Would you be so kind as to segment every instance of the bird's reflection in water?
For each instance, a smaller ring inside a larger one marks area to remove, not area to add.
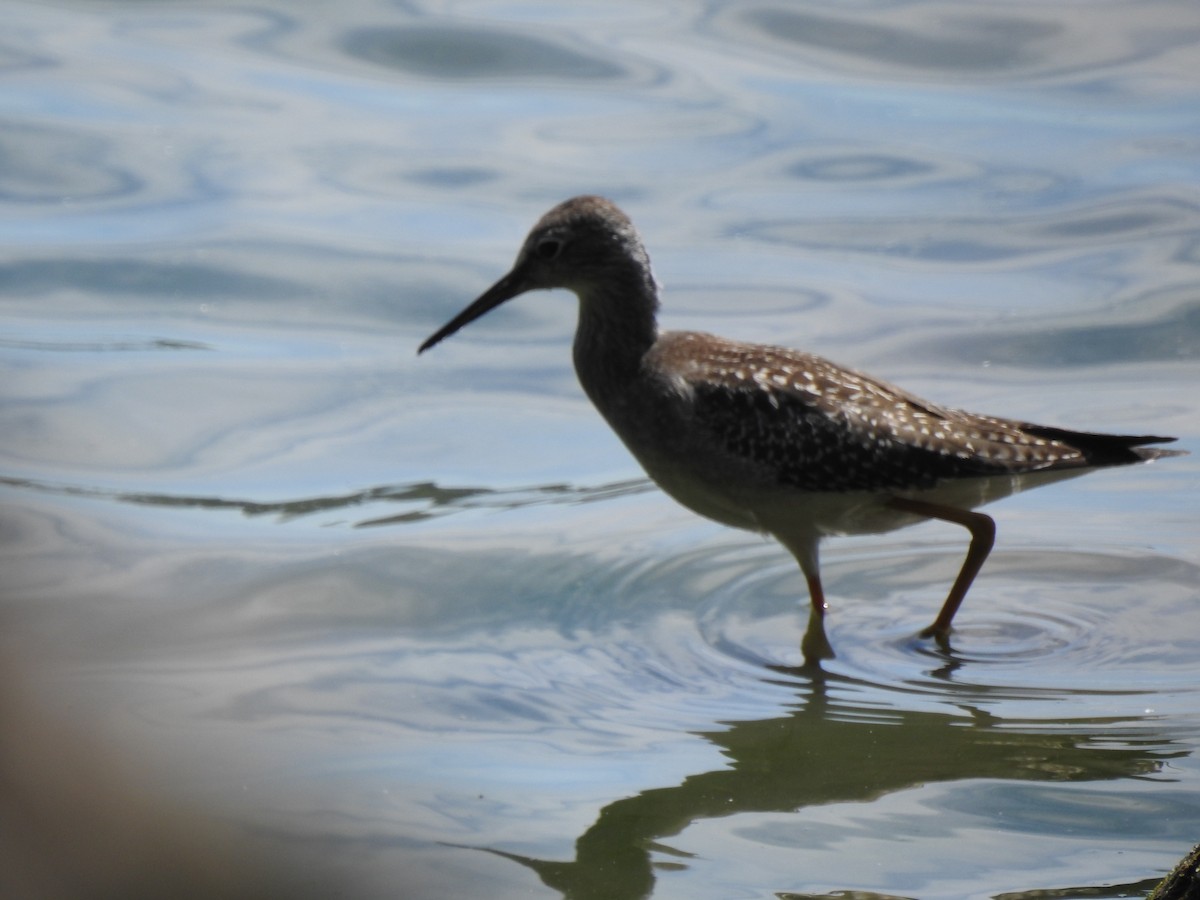
[[[799,701],[785,716],[732,723],[724,730],[699,733],[728,759],[727,767],[688,776],[680,784],[648,790],[614,801],[601,809],[593,824],[576,839],[572,860],[539,859],[493,847],[473,847],[519,863],[535,872],[543,882],[571,900],[631,900],[651,895],[658,871],[686,867],[689,854],[669,841],[698,821],[746,813],[790,813],[811,806],[864,801],[933,782],[991,779],[1038,782],[1091,781],[1143,776],[1158,771],[1164,760],[1181,754],[1168,749],[1169,738],[1150,733],[1134,747],[1128,739],[1129,723],[1105,718],[1058,722],[1052,731],[1042,722],[1003,721],[980,709],[963,706],[963,715],[911,710],[878,710],[870,717],[849,715],[839,689],[857,690],[855,681],[811,665],[776,671],[770,680],[799,685]],[[1125,739],[1115,748],[1110,736],[1119,731]]]

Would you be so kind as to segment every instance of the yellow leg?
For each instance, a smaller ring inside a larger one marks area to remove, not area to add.
[[[896,498],[890,499],[889,504],[894,508],[927,517],[955,523],[967,528],[971,535],[971,542],[964,562],[939,613],[933,623],[921,632],[921,637],[933,637],[943,644],[947,641],[952,621],[968,590],[994,545],[995,531],[994,521],[986,514],[909,498]]]

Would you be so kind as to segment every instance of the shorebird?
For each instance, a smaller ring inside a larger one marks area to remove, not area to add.
[[[933,404],[886,382],[811,354],[777,346],[732,341],[705,333],[657,329],[658,289],[644,245],[630,219],[614,203],[597,196],[579,196],[555,206],[538,221],[523,243],[511,271],[420,345],[419,354],[504,302],[531,290],[565,288],[578,295],[579,317],[573,348],[575,370],[586,394],[653,481],[684,506],[717,522],[774,536],[798,560],[810,595],[809,623],[800,649],[810,665],[834,655],[824,630],[826,603],[819,572],[818,543],[825,536],[889,532],[931,518],[962,525],[971,535],[966,557],[935,620],[920,634],[948,650],[952,619],[994,544],[995,522],[975,508],[1027,488],[1097,468],[1152,460],[1175,452],[1145,447],[1175,438],[1088,433],[977,414]]]

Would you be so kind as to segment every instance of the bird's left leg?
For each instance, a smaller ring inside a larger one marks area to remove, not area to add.
[[[804,574],[810,597],[810,608],[808,624],[801,643],[801,649],[806,665],[818,666],[822,660],[835,658],[835,653],[826,634],[824,620],[827,607],[819,572],[818,549],[818,538],[814,535],[776,535],[779,539],[792,553]]]
[[[818,574],[809,575],[805,574],[811,597],[809,621],[801,643],[802,654],[807,665],[818,665],[822,660],[835,658],[835,653],[825,631],[824,614],[826,607]]]
[[[921,632],[921,637],[934,637],[942,646],[947,644],[952,621],[968,590],[994,545],[995,523],[990,517],[984,514],[955,507],[904,497],[893,497],[888,503],[893,508],[926,517],[955,523],[967,528],[971,535],[971,540],[965,560],[938,615],[932,624]]]

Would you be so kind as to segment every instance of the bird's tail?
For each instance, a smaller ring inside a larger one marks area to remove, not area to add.
[[[1151,435],[1119,435],[1085,432],[1030,424],[1021,427],[1026,433],[1065,444],[1077,449],[1085,455],[1090,465],[1099,466],[1113,466],[1153,460],[1166,457],[1187,455],[1187,451],[1164,449],[1145,445],[1174,442],[1177,438]]]

